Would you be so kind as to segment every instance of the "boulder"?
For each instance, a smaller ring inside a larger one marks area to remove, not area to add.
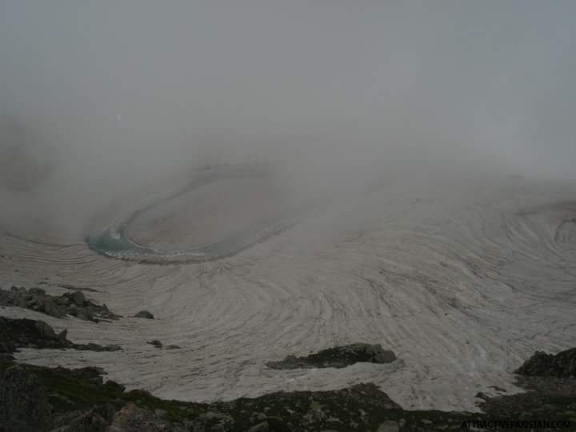
[[[29,293],[33,295],[34,296],[42,296],[46,295],[46,291],[45,290],[41,288],[34,287],[29,289]]]
[[[35,321],[35,326],[39,333],[41,337],[49,339],[54,339],[57,337],[55,332],[52,327],[45,322],[43,321]]]
[[[155,339],[156,340],[148,341],[147,343],[152,345],[157,348],[162,348],[163,346],[163,345],[160,341]]]
[[[558,353],[556,355],[550,354],[540,351],[538,351],[521,366],[515,373],[526,376],[541,376],[564,377],[572,377],[576,376],[576,348],[572,348]]]
[[[145,310],[143,310],[139,312],[133,317],[139,318],[150,319],[154,319],[154,315],[150,312]]]
[[[40,311],[45,313],[45,314],[59,318],[63,318],[66,314],[64,310],[57,306],[53,300],[49,297],[45,297],[40,300]]]
[[[86,298],[84,294],[80,291],[74,291],[70,296],[71,300],[78,306],[84,306],[86,302]]]
[[[394,352],[389,350],[385,350],[378,344],[373,345],[362,343],[348,345],[325,349],[305,357],[298,357],[291,355],[287,356],[284,360],[276,362],[270,362],[266,364],[271,368],[276,369],[320,368],[325,368],[330,367],[337,368],[341,368],[349,366],[353,364],[362,362],[383,364],[395,361],[397,358]]]

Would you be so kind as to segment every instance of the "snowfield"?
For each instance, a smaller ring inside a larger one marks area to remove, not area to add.
[[[21,350],[16,359],[39,365],[102,366],[112,378],[132,388],[145,388],[158,397],[195,401],[225,400],[283,390],[327,390],[372,381],[406,409],[476,410],[475,395],[480,391],[494,395],[494,385],[514,392],[512,371],[537,350],[556,351],[576,346],[576,184],[499,176],[424,173],[408,178],[400,172],[383,176],[366,189],[329,202],[289,228],[225,259],[198,263],[155,265],[112,259],[91,251],[81,238],[65,244],[4,234],[0,246],[0,277],[4,285],[33,286],[43,282],[48,293],[62,293],[61,283],[94,290],[84,294],[126,317],[114,322],[93,323],[71,318],[59,319],[19,308],[0,308],[0,316],[42,319],[59,331],[67,327],[70,340],[80,343],[120,344],[123,352]],[[143,243],[159,245],[205,243],[222,231],[219,226],[230,226],[234,210],[228,205],[234,196],[239,209],[258,208],[259,197],[276,196],[252,178],[206,189],[199,196],[137,221],[131,234]],[[271,370],[264,363],[354,342],[378,343],[395,352],[399,360],[388,365],[358,364],[342,369]],[[158,349],[146,343],[154,338],[182,349]],[[156,316],[155,321],[129,317],[146,308]],[[249,212],[239,212],[237,229],[253,217]],[[262,206],[265,218],[279,207]],[[219,211],[218,219],[202,212]]]

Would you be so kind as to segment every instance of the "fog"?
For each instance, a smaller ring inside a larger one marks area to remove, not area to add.
[[[2,168],[2,224],[28,229],[50,219],[60,230],[82,232],[89,216],[121,195],[204,163],[274,161],[298,189],[330,184],[340,187],[354,181],[365,181],[391,167],[404,166],[406,175],[417,174],[422,163],[441,169],[456,168],[554,178],[569,178],[575,176],[576,55],[576,3],[570,0],[549,2],[525,0],[447,1],[265,1],[223,2],[128,0],[76,1],[0,0],[0,97]]]

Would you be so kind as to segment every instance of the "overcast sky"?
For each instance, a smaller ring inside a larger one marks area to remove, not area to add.
[[[0,113],[49,126],[64,152],[57,153],[68,169],[95,181],[101,175],[87,169],[100,163],[130,169],[187,165],[194,151],[218,148],[225,154],[268,154],[307,159],[330,165],[361,165],[381,157],[416,157],[448,160],[481,158],[544,175],[576,175],[576,1],[572,0],[397,0],[235,1],[151,0],[0,0]]]

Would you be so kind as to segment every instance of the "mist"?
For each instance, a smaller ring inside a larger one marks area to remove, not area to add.
[[[460,168],[488,173],[511,173],[550,178],[573,178],[575,162],[576,62],[576,3],[569,1],[492,0],[484,1],[290,1],[201,2],[140,0],[85,2],[70,1],[4,0],[0,1],[0,98],[2,167],[2,224],[30,229],[47,220],[67,235],[83,233],[88,219],[102,207],[134,190],[139,190],[206,163],[274,161],[294,186],[306,190],[366,182],[391,167],[405,166],[405,175],[419,175],[419,166],[431,165],[440,170]],[[14,178],[25,176],[24,186],[15,186]]]

